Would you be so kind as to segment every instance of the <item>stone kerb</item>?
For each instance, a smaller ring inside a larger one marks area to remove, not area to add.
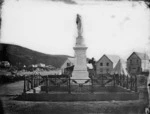
[[[137,87],[139,94],[139,100],[141,100],[148,101],[148,97],[147,84],[147,76],[141,75],[137,75]]]

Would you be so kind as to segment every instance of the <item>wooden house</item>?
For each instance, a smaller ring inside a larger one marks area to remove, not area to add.
[[[116,65],[118,62],[120,58],[119,56],[115,55],[103,55],[96,63],[96,73],[97,75],[104,74],[110,74],[111,73],[113,69]]]
[[[64,62],[61,66],[62,73],[64,73],[65,68],[70,67],[72,67],[74,64],[74,60],[75,62],[74,58],[69,58],[65,61]]]
[[[137,75],[142,73],[150,71],[149,70],[149,58],[147,54],[145,53],[133,52],[127,59],[127,68],[128,72],[132,75]]]

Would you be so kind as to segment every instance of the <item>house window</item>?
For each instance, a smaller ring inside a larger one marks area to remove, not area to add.
[[[109,63],[106,63],[107,66],[109,66]]]
[[[67,63],[67,67],[71,66],[70,63]]]
[[[100,66],[103,66],[103,63],[100,63]]]
[[[132,64],[132,60],[130,60],[131,65]]]

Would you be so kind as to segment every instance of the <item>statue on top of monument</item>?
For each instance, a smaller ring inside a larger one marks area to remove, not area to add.
[[[82,31],[83,33],[82,26],[81,17],[78,13],[77,15],[76,21],[78,32],[78,36],[82,36]]]

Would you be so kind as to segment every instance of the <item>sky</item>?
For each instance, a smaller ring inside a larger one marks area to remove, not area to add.
[[[95,2],[84,2],[81,0],[76,0],[78,4],[70,4],[63,2],[54,2],[47,0],[5,0],[4,5],[3,3],[1,14],[2,18],[1,35],[1,42],[8,43],[16,44],[22,46],[41,52],[49,54],[60,54],[74,56],[74,52],[73,48],[75,45],[75,41],[77,36],[76,15],[79,14],[81,15],[83,28],[83,37],[85,41],[86,46],[88,47],[87,52],[87,57],[91,58],[93,57],[97,60],[104,54],[115,54],[125,59],[134,51],[150,53],[149,45],[150,35],[150,10],[146,6],[144,2],[130,2],[126,1],[122,2],[116,2],[104,1],[93,3]]]

